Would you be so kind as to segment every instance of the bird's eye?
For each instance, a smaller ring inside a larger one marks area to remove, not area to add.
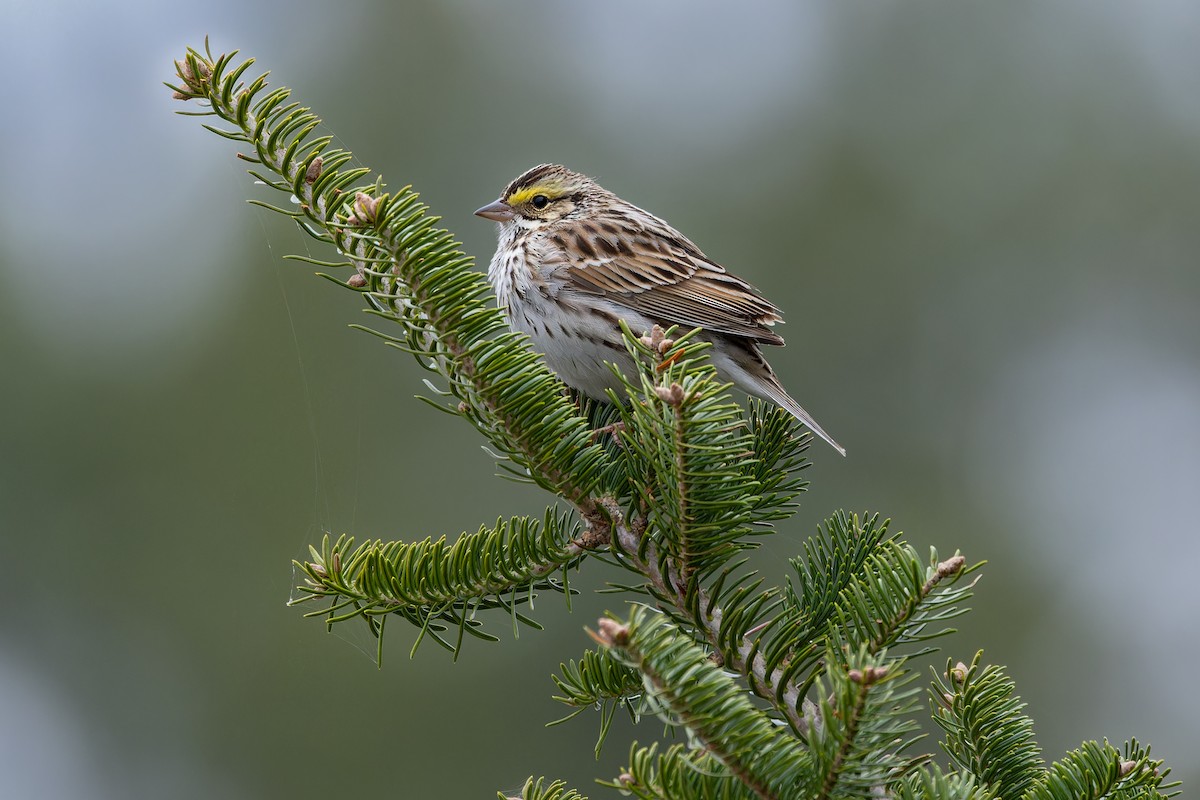
[[[541,210],[546,208],[549,204],[550,200],[545,194],[537,194],[530,201],[531,205],[536,209]]]

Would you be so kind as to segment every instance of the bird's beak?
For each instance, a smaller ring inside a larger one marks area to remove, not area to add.
[[[501,200],[497,200],[475,211],[474,215],[499,222],[504,222],[512,220],[514,216],[513,209]]]

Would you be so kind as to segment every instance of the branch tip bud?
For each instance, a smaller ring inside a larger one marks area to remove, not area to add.
[[[639,338],[639,342],[644,346],[653,350],[661,354],[674,345],[674,341],[666,338],[664,329],[658,325],[653,325],[650,331],[646,332]]]
[[[212,68],[208,63],[196,55],[189,53],[182,61],[178,60],[174,62],[178,76],[182,79],[187,89],[195,95],[205,95],[206,86],[212,74]],[[179,99],[190,99],[186,97]]]
[[[628,642],[629,634],[629,627],[607,617],[598,620],[598,630],[595,638],[599,643],[609,647],[622,647]]]
[[[884,678],[888,671],[888,667],[884,666],[868,666],[862,669],[852,669],[848,672],[848,676],[851,681],[864,686],[871,686]]]
[[[965,682],[967,677],[968,667],[961,661],[956,663],[952,669],[948,672],[948,676],[953,683],[957,684],[961,684]]]
[[[359,289],[366,287],[367,283],[367,279],[360,273],[356,273],[347,280],[347,284],[352,288]]]
[[[320,156],[316,156],[312,160],[309,165],[305,175],[305,183],[312,186],[320,176],[323,169],[323,160]]]
[[[661,386],[655,387],[655,393],[660,400],[676,408],[681,407],[686,399],[685,393],[682,386],[677,383],[672,383],[670,387],[665,387]]]
[[[380,199],[372,197],[364,192],[357,192],[353,206],[354,216],[365,223],[374,222]]]
[[[936,570],[938,577],[943,578],[957,574],[965,567],[965,557],[960,554],[956,555],[938,564]]]

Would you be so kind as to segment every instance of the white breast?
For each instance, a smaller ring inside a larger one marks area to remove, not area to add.
[[[634,364],[625,350],[618,323],[623,319],[636,334],[649,329],[652,323],[640,314],[603,298],[578,292],[555,276],[553,266],[541,263],[530,271],[522,245],[512,243],[515,225],[511,231],[502,226],[500,244],[489,266],[488,277],[514,329],[526,333],[536,349],[543,354],[548,365],[566,384],[593,398],[606,399],[606,389],[622,390],[608,363],[615,363],[622,372],[630,374]]]

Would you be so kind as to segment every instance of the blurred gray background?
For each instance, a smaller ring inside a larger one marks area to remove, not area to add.
[[[555,729],[550,672],[588,645],[581,629],[618,598],[583,595],[570,616],[553,596],[537,605],[548,631],[469,649],[457,665],[432,646],[407,661],[412,632],[393,625],[381,671],[362,632],[333,635],[287,606],[292,560],[328,531],[413,540],[544,508],[540,493],[499,480],[475,432],[413,399],[423,374],[408,358],[345,326],[364,320],[356,302],[283,254],[330,255],[246,198],[275,199],[252,185],[231,144],[203,131],[160,84],[187,45],[240,48],[321,115],[344,145],[396,187],[412,182],[483,265],[493,250],[493,226],[470,215],[517,173],[540,161],[562,161],[671,222],[786,309],[788,346],[771,357],[792,392],[850,451],[845,461],[818,443],[803,509],[766,545],[761,565],[776,578],[822,518],[838,508],[881,510],[917,545],[989,560],[972,612],[929,665],[985,652],[1014,675],[1049,759],[1084,739],[1141,737],[1194,783],[1200,735],[1190,669],[1199,661],[1196,506],[1200,474],[1200,47],[1200,6],[1182,0],[1014,2],[666,2],[85,3],[6,1],[0,41],[0,143],[5,153],[0,201],[0,597],[0,771],[8,798],[491,797],[532,773],[559,776],[600,797],[590,779],[615,776],[632,737],[654,740],[661,726],[617,727],[599,764],[593,760],[594,715]],[[613,575],[591,564],[577,584],[594,588]]]

